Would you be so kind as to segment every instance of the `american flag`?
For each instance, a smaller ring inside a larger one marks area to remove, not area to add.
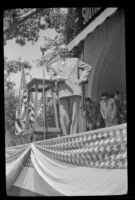
[[[16,114],[15,129],[15,134],[18,135],[24,131],[25,127],[26,116],[27,108],[28,97],[27,90],[24,90],[23,93],[22,100],[22,104],[21,106],[21,101],[17,106]]]
[[[34,104],[33,100],[33,96],[32,92],[30,96],[29,109],[29,124],[32,129],[34,122]]]
[[[16,114],[15,127],[15,134],[17,135],[21,134],[24,130],[25,129],[26,113],[27,108],[28,96],[26,83],[26,79],[23,66],[22,67],[21,81],[19,91],[19,102],[17,106]]]
[[[24,125],[21,119],[21,105],[19,104],[17,105],[16,114],[15,127],[15,135],[20,135],[18,134],[22,133],[23,129],[24,129]]]

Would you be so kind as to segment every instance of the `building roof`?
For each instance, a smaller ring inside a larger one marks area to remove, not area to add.
[[[76,46],[83,40],[87,37],[88,34],[95,30],[97,26],[101,24],[105,21],[107,17],[111,16],[117,9],[118,8],[107,8],[98,16],[85,28],[67,45],[69,50],[69,51],[73,49]],[[54,56],[48,64],[48,67],[59,59],[59,55],[55,56]]]
[[[83,40],[87,37],[88,34],[95,30],[97,26],[101,25],[107,18],[108,17],[112,15],[112,14],[118,9],[116,8],[110,7],[112,8],[107,8],[99,15],[85,28],[68,44],[68,49],[71,50],[76,46]]]
[[[43,90],[43,78],[32,78],[27,84],[27,89],[31,89],[32,93],[33,92],[35,91],[36,83],[38,84],[38,92],[42,92]],[[54,81],[48,80],[50,79],[45,79],[44,81],[44,85],[45,91],[49,89],[53,86],[54,86]]]

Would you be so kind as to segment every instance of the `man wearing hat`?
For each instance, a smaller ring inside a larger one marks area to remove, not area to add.
[[[78,128],[77,124],[78,124],[79,109],[82,93],[82,83],[86,81],[89,75],[90,69],[91,71],[91,66],[81,61],[80,59],[76,58],[69,58],[68,55],[68,47],[65,45],[61,45],[59,49],[60,58],[57,62],[53,63],[50,69],[50,79],[56,81],[58,84],[58,91],[59,107],[60,123],[63,134],[63,135],[74,134],[78,132]]]

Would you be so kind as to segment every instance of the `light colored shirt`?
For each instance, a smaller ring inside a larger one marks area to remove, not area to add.
[[[104,100],[101,100],[100,103],[100,108],[101,114],[104,120],[107,118],[107,111],[108,113],[107,108],[107,104],[108,102]]]
[[[114,117],[115,117],[117,110],[116,103],[115,105],[115,100],[112,98],[108,99],[107,101],[103,100],[100,101],[100,109],[102,116],[104,120],[109,121]]]
[[[82,88],[81,84],[78,84],[78,82],[85,82],[88,78],[91,67],[90,65],[83,62],[80,59],[76,58],[66,58],[65,61],[60,60],[52,65],[50,69],[50,79],[53,80],[57,80],[58,75],[59,76],[61,76],[66,79],[65,80],[64,82],[59,82],[58,85],[58,98],[62,98],[63,97],[77,95],[82,96]]]

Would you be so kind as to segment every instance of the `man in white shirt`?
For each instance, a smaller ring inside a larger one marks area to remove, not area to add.
[[[50,79],[56,81],[58,84],[58,93],[59,105],[60,123],[63,134],[63,135],[74,134],[78,132],[78,123],[79,109],[82,93],[82,83],[86,81],[89,75],[90,69],[91,71],[91,67],[90,65],[83,62],[80,59],[76,58],[69,58],[68,55],[68,49],[66,45],[61,45],[59,49],[60,59],[51,66],[50,71]]]

